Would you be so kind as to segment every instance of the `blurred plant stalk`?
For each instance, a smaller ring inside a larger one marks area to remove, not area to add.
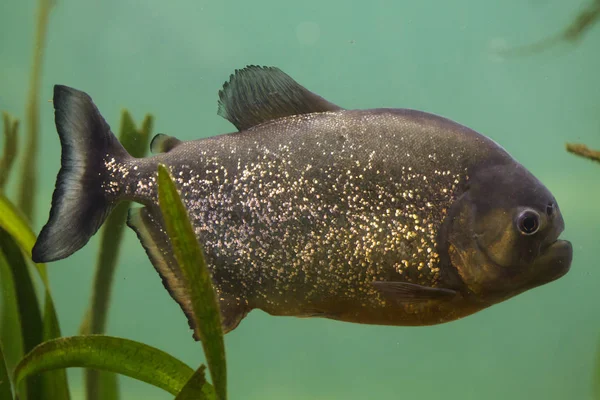
[[[0,191],[2,193],[7,182],[14,162],[16,157],[18,141],[18,131],[19,121],[4,111],[3,116],[4,135],[3,144],[3,153],[0,159]]]
[[[80,329],[81,334],[105,334],[113,280],[115,272],[130,202],[122,202],[111,212],[102,229],[100,245],[93,284],[91,304]],[[136,158],[141,158],[145,156],[149,147],[149,140],[153,125],[153,119],[152,115],[146,115],[139,130],[137,128],[128,110],[122,110],[119,140],[129,154]],[[87,400],[113,400],[118,398],[118,386],[115,374],[87,369],[85,375]]]
[[[20,180],[18,203],[24,215],[28,218],[31,223],[34,219],[34,208],[36,196],[37,182],[37,174],[39,139],[39,100],[42,72],[42,68],[47,29],[48,25],[50,12],[54,5],[54,0],[39,0],[37,10],[37,19],[34,43],[33,58],[28,96],[25,111],[25,149]]]
[[[573,44],[580,40],[600,19],[600,0],[592,0],[590,4],[581,11],[569,25],[560,32],[537,42],[531,44],[508,49],[501,51],[501,54],[505,56],[519,56],[530,55],[544,51],[563,42],[569,42]]]
[[[567,143],[566,148],[568,152],[572,153],[584,158],[600,163],[600,151],[590,149],[586,145],[582,144]]]

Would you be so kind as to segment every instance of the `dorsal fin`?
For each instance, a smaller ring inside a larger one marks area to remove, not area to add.
[[[232,123],[240,131],[244,130],[268,121],[288,116],[311,113],[342,110],[342,108],[328,101],[303,87],[289,76],[276,67],[265,67],[250,65],[232,74],[219,93],[218,114]]]
[[[172,136],[162,134],[155,135],[150,144],[150,149],[153,154],[163,153],[167,152],[171,150],[182,142],[182,141]]]

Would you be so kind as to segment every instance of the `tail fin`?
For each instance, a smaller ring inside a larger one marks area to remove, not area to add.
[[[82,248],[97,231],[116,203],[107,199],[102,185],[106,168],[104,164],[106,155],[118,161],[129,157],[94,104],[91,98],[85,93],[65,86],[55,85],[54,92],[55,123],[58,132],[62,149],[61,168],[58,174],[52,201],[49,219],[39,235],[32,252],[33,262],[48,262],[65,258]]]

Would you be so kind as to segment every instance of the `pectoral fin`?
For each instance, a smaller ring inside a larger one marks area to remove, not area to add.
[[[440,300],[449,299],[457,295],[456,291],[449,289],[429,287],[405,282],[398,282],[374,281],[373,286],[383,294],[390,298],[400,302],[416,302],[432,300]]]
[[[338,313],[333,312],[329,311],[325,311],[317,308],[307,308],[302,310],[302,312],[294,316],[298,318],[322,318],[335,319],[338,315]]]

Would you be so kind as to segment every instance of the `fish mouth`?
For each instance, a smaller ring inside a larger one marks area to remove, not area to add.
[[[541,284],[549,283],[562,277],[570,270],[573,254],[573,250],[571,242],[564,240],[557,240],[541,248],[541,253],[535,262],[535,267],[532,269],[537,271],[536,276],[537,276],[536,283]]]

